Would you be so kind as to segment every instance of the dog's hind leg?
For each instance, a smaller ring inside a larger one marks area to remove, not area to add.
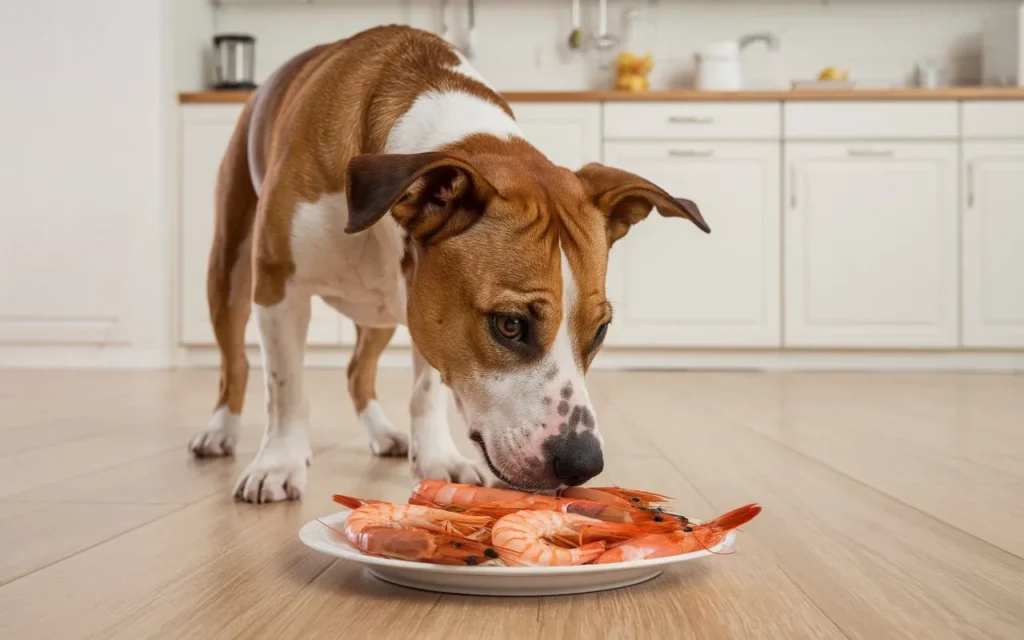
[[[371,451],[377,456],[406,456],[408,449],[408,437],[396,431],[376,398],[376,376],[379,358],[395,333],[395,328],[379,328],[357,325],[357,340],[353,354],[348,366],[348,389],[360,423],[367,434]]]
[[[188,447],[196,457],[233,455],[238,438],[240,415],[243,407],[249,369],[245,349],[245,328],[250,315],[252,295],[252,232],[257,203],[257,195],[252,184],[247,155],[247,141],[252,107],[247,105],[240,118],[221,164],[217,182],[215,234],[209,258],[207,288],[210,316],[220,353],[220,385],[216,407],[208,424],[191,439]]]

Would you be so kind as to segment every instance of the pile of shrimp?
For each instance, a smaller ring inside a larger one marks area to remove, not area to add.
[[[530,566],[563,566],[612,563],[672,556],[715,547],[731,531],[750,521],[762,511],[759,505],[749,504],[699,524],[662,508],[669,498],[663,495],[614,487],[571,487],[555,497],[511,490],[426,480],[416,485],[406,505],[335,494],[334,501],[352,509],[341,532],[350,544],[365,554],[402,560],[451,565]]]

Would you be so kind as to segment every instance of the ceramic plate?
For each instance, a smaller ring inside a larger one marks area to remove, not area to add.
[[[719,545],[710,549],[669,557],[610,564],[567,567],[524,567],[454,566],[412,562],[364,555],[349,544],[344,537],[330,528],[342,530],[350,509],[306,523],[299,533],[300,541],[315,550],[364,565],[368,572],[379,579],[402,586],[437,592],[472,595],[511,596],[540,596],[584,593],[625,587],[641,583],[659,576],[668,565],[697,559],[711,554],[730,551],[734,546],[736,531],[731,531]]]

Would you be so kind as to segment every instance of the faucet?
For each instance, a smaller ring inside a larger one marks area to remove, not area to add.
[[[740,50],[744,49],[746,46],[755,42],[764,42],[769,50],[774,51],[779,48],[779,39],[773,34],[766,31],[761,33],[754,33],[743,36],[738,39],[738,46]]]

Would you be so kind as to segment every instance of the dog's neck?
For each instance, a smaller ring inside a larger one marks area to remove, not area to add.
[[[417,97],[407,112],[399,118],[389,135],[386,148],[386,153],[414,153],[432,151],[457,143],[475,134],[489,134],[505,141],[513,136],[522,138],[522,131],[513,118],[498,104],[475,95],[459,91],[444,91],[430,90]]]

